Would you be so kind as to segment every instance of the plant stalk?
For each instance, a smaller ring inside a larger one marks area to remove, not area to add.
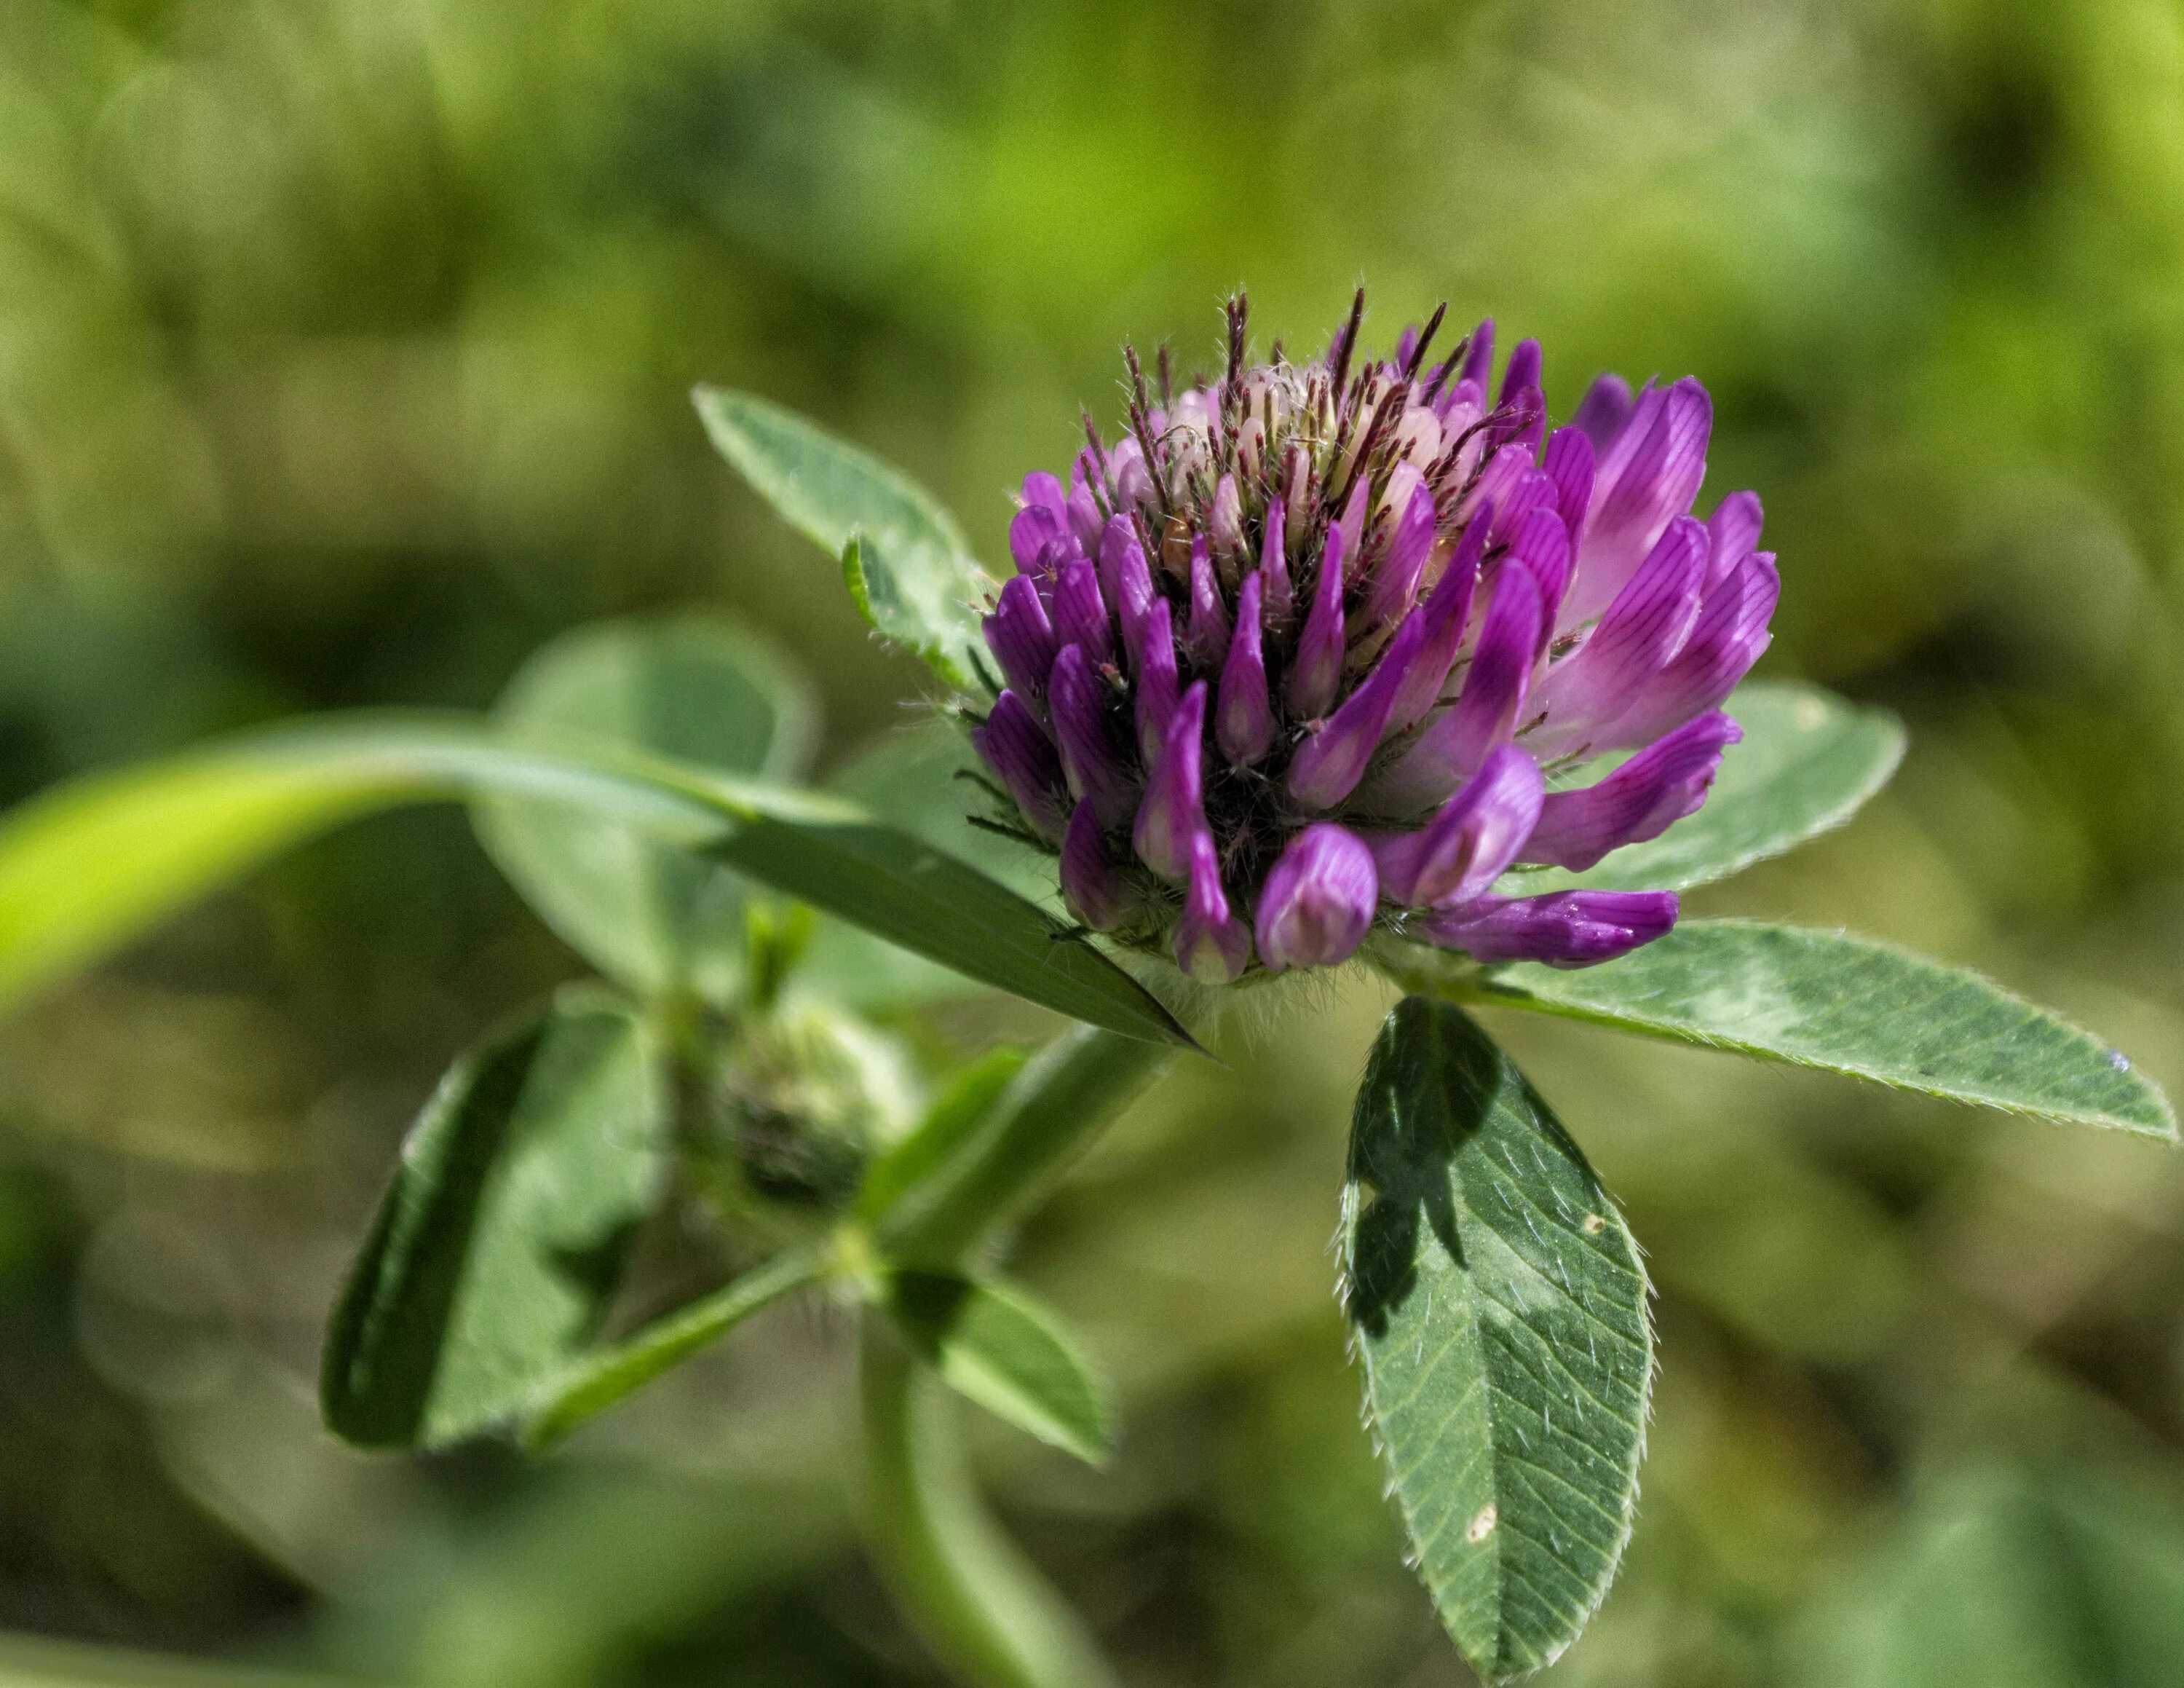
[[[862,1317],[861,1374],[866,1513],[872,1548],[905,1618],[967,1688],[1114,1688],[1116,1680],[1083,1624],[1039,1571],[1007,1538],[983,1505],[958,1435],[954,1399],[934,1372],[916,1359],[875,1306]],[[877,1226],[873,1241],[889,1263],[961,1271],[1039,1199],[1114,1115],[1172,1061],[1173,1050],[1084,1027],[1058,1037],[1023,1069],[978,1129]]]
[[[872,1549],[900,1607],[935,1655],[969,1688],[1115,1688],[1116,1680],[1081,1622],[991,1518],[978,1493],[958,1434],[954,1399],[934,1372],[917,1360],[884,1318],[868,1310],[862,1324],[861,1376],[866,1515]]]

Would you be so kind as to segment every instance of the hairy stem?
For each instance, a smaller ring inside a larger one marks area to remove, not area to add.
[[[874,1551],[906,1618],[968,1688],[1112,1688],[1115,1680],[1078,1619],[985,1510],[956,1431],[956,1402],[933,1372],[915,1358],[876,1309],[866,1310],[861,1335],[861,1384],[867,1518]],[[960,1269],[1025,1211],[1107,1122],[1172,1060],[1173,1051],[1083,1027],[1057,1038],[1018,1074],[983,1124],[878,1224],[874,1241],[888,1260],[932,1268]]]
[[[884,1320],[867,1315],[861,1334],[861,1386],[866,1510],[873,1551],[901,1609],[936,1655],[971,1688],[1112,1688],[1115,1680],[1079,1620],[998,1526],[983,1505],[957,1434],[954,1400],[934,1372],[917,1361]]]

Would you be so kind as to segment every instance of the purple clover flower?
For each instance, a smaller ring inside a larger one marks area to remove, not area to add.
[[[1347,961],[1375,927],[1462,951],[1482,963],[1526,959],[1576,967],[1612,959],[1669,931],[1679,909],[1671,892],[1506,893],[1526,866],[1581,869],[1697,809],[1738,727],[1719,707],[1765,647],[1780,584],[1753,493],[1732,492],[1702,522],[1691,511],[1704,474],[1712,403],[1696,379],[1633,392],[1614,375],[1596,379],[1565,427],[1549,428],[1536,342],[1517,346],[1491,398],[1492,320],[1430,361],[1440,312],[1379,361],[1362,355],[1362,293],[1324,355],[1306,363],[1247,360],[1244,300],[1228,305],[1227,366],[1217,380],[1150,383],[1133,352],[1128,431],[1109,441],[1092,428],[1069,477],[1028,475],[1009,539],[1017,570],[984,624],[1001,689],[973,740],[1032,836],[1060,851],[1063,897],[1082,921],[1206,983]],[[1608,752],[1636,752],[1604,774],[1585,766]]]

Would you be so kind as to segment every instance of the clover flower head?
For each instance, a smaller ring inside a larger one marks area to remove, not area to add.
[[[1702,522],[1690,512],[1704,472],[1712,403],[1694,378],[1634,392],[1613,374],[1596,379],[1565,427],[1549,429],[1537,342],[1517,345],[1495,387],[1491,318],[1433,361],[1441,311],[1379,360],[1362,354],[1363,293],[1323,356],[1251,361],[1243,297],[1228,303],[1224,372],[1178,388],[1163,351],[1154,381],[1128,351],[1128,430],[1111,441],[1092,424],[1068,478],[1028,474],[1009,534],[1016,568],[983,623],[997,697],[972,735],[1023,831],[1058,852],[1063,898],[1082,923],[1209,983],[1346,962],[1376,927],[1494,962],[1526,959],[1574,967],[1612,959],[1669,931],[1678,914],[1673,893],[1573,890],[1518,896],[1525,867],[1584,869],[1697,809],[1739,728],[1719,707],[1766,646],[1780,584],[1754,494],[1733,492]],[[1596,757],[1636,752],[1585,784]]]

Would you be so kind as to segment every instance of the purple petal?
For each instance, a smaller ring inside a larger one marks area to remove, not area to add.
[[[1019,573],[1029,574],[1036,569],[1042,549],[1065,533],[1065,524],[1059,510],[1043,504],[1028,504],[1013,517],[1009,528],[1009,545]]]
[[[1263,609],[1268,627],[1279,630],[1290,625],[1295,613],[1294,595],[1285,555],[1286,509],[1284,500],[1271,500],[1268,507],[1259,571],[1263,579]]]
[[[1496,444],[1511,444],[1523,448],[1528,458],[1535,460],[1545,438],[1546,407],[1544,393],[1535,386],[1523,387],[1504,399],[1497,409],[1495,424],[1489,431]]]
[[[1635,401],[1629,384],[1618,375],[1605,372],[1594,380],[1572,416],[1570,425],[1585,433],[1597,453],[1605,452],[1622,432],[1633,411]]]
[[[1642,745],[1725,701],[1771,641],[1769,623],[1780,594],[1779,577],[1772,554],[1757,551],[1746,558],[1708,595],[1684,649],[1642,692],[1623,717],[1599,735],[1599,743],[1607,747]]]
[[[1292,798],[1306,809],[1324,810],[1331,808],[1355,790],[1388,728],[1396,697],[1424,638],[1424,611],[1412,611],[1376,666],[1324,724],[1295,751],[1285,781]]]
[[[1033,830],[1053,841],[1062,837],[1067,811],[1062,771],[1052,744],[1043,728],[1021,699],[1012,690],[1004,690],[983,725],[971,735],[974,747],[1011,794]]]
[[[1459,381],[1473,383],[1482,395],[1490,383],[1492,367],[1495,335],[1495,320],[1490,316],[1482,320],[1472,333],[1465,360],[1458,373]]]
[[[1491,501],[1500,509],[1508,508],[1518,482],[1535,470],[1531,453],[1518,444],[1507,444],[1497,449],[1474,483],[1458,512],[1468,518],[1486,502]]]
[[[1009,687],[1032,699],[1044,698],[1047,677],[1057,651],[1057,640],[1048,614],[1033,581],[1021,573],[1008,579],[1001,587],[995,610],[982,622],[986,643],[998,662]]]
[[[1101,594],[1095,566],[1088,561],[1076,560],[1065,567],[1057,580],[1052,602],[1052,623],[1058,644],[1081,646],[1095,664],[1112,662],[1114,656],[1113,634],[1106,602]]]
[[[1513,350],[1504,374],[1498,401],[1506,405],[1527,389],[1539,389],[1544,362],[1540,343],[1536,338],[1527,338],[1518,344]]]
[[[1069,529],[1081,551],[1089,557],[1096,553],[1105,521],[1088,485],[1078,485],[1067,498],[1066,510]]]
[[[1653,838],[1703,804],[1726,747],[1741,739],[1741,730],[1730,717],[1717,711],[1697,718],[1654,743],[1593,785],[1553,793],[1546,798],[1536,830],[1522,852],[1528,862],[1584,871],[1614,849]]]
[[[1495,517],[1492,506],[1484,506],[1465,528],[1454,553],[1427,601],[1424,638],[1396,695],[1390,724],[1394,730],[1405,732],[1424,718],[1437,701],[1459,650],[1467,628],[1481,557]]]
[[[1706,582],[1709,590],[1728,576],[1730,571],[1755,550],[1762,530],[1763,511],[1757,493],[1744,489],[1724,496],[1707,523],[1711,547]]]
[[[1597,745],[1601,733],[1625,714],[1685,645],[1699,614],[1706,558],[1706,532],[1696,519],[1677,517],[1582,644],[1550,668],[1533,701],[1546,719],[1529,741],[1539,753],[1557,755]]]
[[[1108,454],[1109,472],[1118,508],[1150,507],[1157,502],[1157,495],[1150,470],[1145,461],[1142,448],[1134,437],[1126,436]]]
[[[1379,879],[1373,852],[1356,835],[1339,825],[1322,822],[1308,827],[1291,841],[1267,877],[1260,894],[1255,927],[1260,958],[1269,969],[1338,965],[1354,953],[1369,931],[1379,902]]]
[[[1050,702],[1062,768],[1072,795],[1093,804],[1103,825],[1116,826],[1130,819],[1139,804],[1139,787],[1123,758],[1110,707],[1112,696],[1082,646],[1073,644],[1064,646],[1056,660],[1050,685]]]
[[[1156,594],[1145,554],[1129,517],[1119,516],[1111,520],[1102,535],[1099,557],[1100,579],[1106,598],[1115,608],[1133,673],[1141,668],[1140,641],[1142,623]]]
[[[1212,566],[1206,539],[1202,535],[1194,537],[1190,544],[1190,609],[1184,643],[1187,652],[1195,666],[1202,673],[1217,674],[1226,655],[1230,636],[1227,612]]]
[[[1262,574],[1256,570],[1245,577],[1240,590],[1236,629],[1222,672],[1216,712],[1216,741],[1226,758],[1234,766],[1246,766],[1262,758],[1272,746],[1275,730],[1262,653]]]
[[[1538,586],[1524,564],[1506,559],[1494,582],[1493,595],[1457,702],[1430,724],[1409,751],[1371,789],[1374,809],[1396,814],[1417,813],[1448,799],[1470,771],[1482,768],[1488,755],[1510,740],[1527,701],[1543,616]]]
[[[1466,952],[1482,963],[1535,960],[1560,967],[1582,967],[1612,959],[1660,936],[1673,927],[1679,912],[1678,897],[1669,892],[1568,892],[1518,899],[1485,897],[1438,914],[1421,923],[1419,930],[1433,942]]]
[[[1544,790],[1543,776],[1529,755],[1513,745],[1498,748],[1424,827],[1411,831],[1376,835],[1370,841],[1386,896],[1412,907],[1468,901],[1485,892],[1515,858],[1539,816]]]
[[[1191,836],[1206,830],[1202,802],[1202,742],[1207,688],[1202,680],[1193,684],[1173,712],[1134,824],[1133,844],[1137,854],[1155,873],[1171,880],[1182,880],[1190,871],[1189,849]]]
[[[1577,582],[1563,615],[1564,625],[1575,625],[1602,612],[1647,556],[1671,520],[1685,514],[1703,478],[1712,418],[1711,401],[1703,385],[1688,377],[1666,389],[1649,390],[1640,400],[1628,426],[1599,461]]]
[[[1595,481],[1596,455],[1592,441],[1581,428],[1573,426],[1557,430],[1547,440],[1542,466],[1556,485],[1556,507],[1574,544],[1580,540]]]
[[[1525,519],[1535,509],[1557,509],[1557,488],[1552,478],[1542,470],[1527,468],[1509,483],[1505,498],[1497,504],[1497,513],[1488,538],[1490,546],[1509,543]]]
[[[1346,538],[1339,526],[1329,529],[1316,580],[1312,603],[1286,683],[1286,696],[1294,713],[1306,719],[1319,718],[1332,705],[1339,688],[1346,646],[1343,601]]]
[[[1178,967],[1188,976],[1205,984],[1228,984],[1240,976],[1251,959],[1251,948],[1250,931],[1232,914],[1220,877],[1217,849],[1210,832],[1202,824],[1192,834],[1188,845],[1188,886],[1183,912],[1173,936],[1173,951]]]
[[[1024,508],[1045,508],[1056,518],[1057,528],[1066,524],[1067,500],[1060,479],[1049,472],[1037,471],[1027,475],[1022,483],[1019,501]]]
[[[1431,489],[1420,483],[1408,497],[1388,552],[1377,568],[1363,612],[1366,623],[1375,628],[1392,624],[1412,607],[1421,574],[1433,547],[1437,515]]]
[[[1510,542],[1510,556],[1524,565],[1539,587],[1542,613],[1537,654],[1544,657],[1551,642],[1557,609],[1568,589],[1572,575],[1574,559],[1565,528],[1559,516],[1552,509],[1542,506],[1529,511]]]
[[[1061,847],[1059,867],[1060,885],[1066,906],[1075,918],[1095,931],[1109,931],[1119,926],[1135,911],[1139,900],[1127,876],[1111,855],[1096,813],[1089,801],[1079,802],[1072,814]]]
[[[1030,567],[1023,572],[1033,582],[1043,601],[1050,601],[1052,591],[1062,571],[1071,562],[1079,559],[1082,555],[1073,534],[1066,532],[1044,542]]]
[[[1134,716],[1141,759],[1149,767],[1157,760],[1170,721],[1178,708],[1179,679],[1170,605],[1166,598],[1156,597],[1140,624],[1139,672],[1134,690]]]

